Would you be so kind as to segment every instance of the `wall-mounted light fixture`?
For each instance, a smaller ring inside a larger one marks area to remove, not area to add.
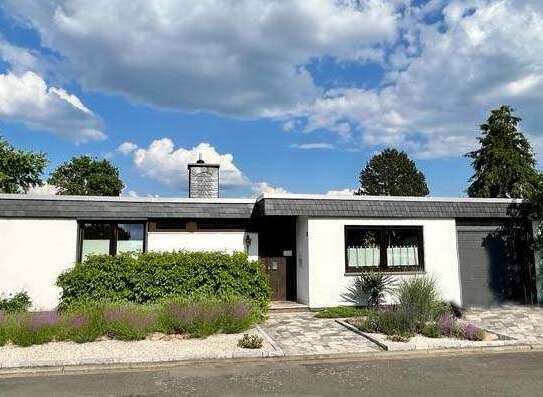
[[[252,239],[248,232],[246,233],[244,241],[245,243],[247,255],[249,253],[249,249],[251,245],[252,241]]]

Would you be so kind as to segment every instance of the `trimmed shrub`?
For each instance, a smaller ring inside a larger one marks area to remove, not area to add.
[[[440,307],[440,303],[439,294],[437,290],[435,281],[429,277],[424,276],[420,277],[414,277],[400,282],[397,287],[396,292],[399,304],[404,310],[412,313],[413,317],[418,329],[421,330],[424,325],[435,318],[436,308]]]
[[[3,311],[7,313],[14,313],[27,311],[31,305],[31,299],[26,291],[22,291],[12,295],[4,296],[0,297],[0,311]]]
[[[371,311],[370,309],[358,307],[340,306],[336,307],[327,308],[319,311],[315,314],[315,317],[320,318],[341,318],[358,317],[367,316]]]
[[[175,252],[152,252],[136,254],[121,254],[116,256],[100,255],[88,256],[82,263],[78,263],[71,269],[58,276],[57,284],[62,290],[60,307],[65,308],[76,304],[98,302],[130,302],[139,304],[157,302],[162,299],[170,297],[182,297],[188,299],[196,299],[208,296],[219,298],[228,297],[238,297],[256,302],[263,313],[268,309],[270,295],[270,289],[267,277],[259,261],[249,261],[245,253],[238,252],[230,255],[222,252],[196,252],[179,251]]]
[[[371,271],[362,274],[356,277],[352,284],[342,296],[343,299],[356,305],[357,306],[368,306],[373,308],[381,305],[386,293],[392,289],[393,282],[393,278],[389,275],[379,272],[371,272]]]
[[[264,341],[262,337],[257,335],[251,335],[245,334],[242,338],[238,340],[238,346],[243,348],[252,349],[258,349],[262,347]]]

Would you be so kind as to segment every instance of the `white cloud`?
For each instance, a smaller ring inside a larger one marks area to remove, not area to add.
[[[18,73],[26,72],[30,70],[37,71],[42,68],[40,58],[34,54],[28,49],[12,45],[0,37],[0,59],[2,59],[10,65],[13,72]]]
[[[189,149],[183,148],[176,148],[174,143],[169,137],[155,140],[146,148],[140,148],[132,142],[126,142],[120,145],[117,151],[126,155],[131,155],[135,166],[140,172],[142,176],[152,179],[167,186],[175,188],[184,187],[188,185],[188,164],[195,162],[201,157],[207,163],[220,165],[220,187],[228,189],[240,189],[255,196],[261,193],[288,193],[285,189],[271,185],[266,182],[253,182],[236,166],[232,153],[221,154],[212,146],[208,143],[201,143]],[[128,191],[122,194],[134,197],[139,196],[135,191]]]
[[[331,190],[326,193],[326,195],[339,196],[350,196],[354,195],[355,191],[354,189],[348,188],[344,188],[346,189],[338,190]]]
[[[344,88],[332,90],[309,105],[300,104],[293,114],[298,122],[305,121],[305,131],[311,131],[323,128],[334,129],[347,121],[360,127],[362,134],[362,145],[394,145],[404,147],[419,157],[428,158],[463,154],[474,147],[479,125],[487,116],[488,111],[504,103],[511,104],[524,119],[523,128],[534,134],[543,134],[540,111],[543,94],[543,2],[523,0],[476,0],[470,1],[454,0],[443,9],[443,21],[428,25],[421,21],[425,12],[440,10],[443,2],[435,1],[424,10],[413,11],[402,23],[406,28],[404,39],[408,45],[399,46],[389,58],[383,85],[376,89]]]
[[[291,145],[292,148],[300,149],[305,150],[326,149],[334,149],[335,146],[331,144],[322,142],[314,142],[316,143],[295,144]]]
[[[132,142],[127,141],[127,142],[122,143],[117,149],[118,152],[124,155],[127,155],[138,149],[138,145],[137,145]]]
[[[150,178],[170,187],[186,186],[188,182],[188,172],[187,168],[188,164],[197,161],[200,155],[205,162],[220,164],[220,179],[221,187],[239,187],[248,186],[250,183],[248,179],[237,167],[234,163],[232,154],[220,154],[214,147],[207,143],[201,143],[194,147],[189,149],[181,148],[176,148],[174,142],[168,138],[163,138],[152,141],[148,148],[138,148],[132,152],[133,160],[135,166],[140,171],[142,176]]]
[[[33,72],[27,72],[21,75],[10,72],[0,75],[0,118],[7,121],[23,122],[30,129],[47,131],[77,143],[82,143],[93,140],[102,140],[107,137],[101,130],[101,124],[98,118],[75,96],[60,88],[48,87],[46,83],[40,76]]]
[[[257,182],[253,184],[252,189],[254,193],[255,196],[257,196],[264,193],[277,194],[284,194],[289,193],[284,188],[280,187],[276,187],[271,185],[266,182]]]
[[[59,53],[84,88],[122,94],[131,99],[156,106],[191,111],[202,110],[238,116],[276,115],[298,104],[318,96],[320,92],[305,67],[313,60],[326,55],[341,60],[382,59],[381,46],[396,39],[399,18],[398,7],[406,1],[374,0],[303,0],[283,1],[279,0],[229,1],[207,0],[134,0],[130,2],[105,0],[65,0],[59,1],[5,0],[5,6],[9,11],[35,28],[41,37],[41,44]]]

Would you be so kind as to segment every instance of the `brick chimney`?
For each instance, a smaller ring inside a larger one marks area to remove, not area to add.
[[[203,161],[201,154],[200,153],[199,160],[195,163],[188,164],[189,178],[189,198],[219,198],[219,164],[208,164]]]

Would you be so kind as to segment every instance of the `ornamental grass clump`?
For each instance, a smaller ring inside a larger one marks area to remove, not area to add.
[[[399,306],[404,308],[404,310],[412,313],[418,332],[422,329],[427,322],[435,319],[436,309],[439,305],[440,301],[439,294],[437,290],[435,280],[426,276],[414,277],[410,279],[402,281],[398,284],[396,291]]]
[[[149,334],[155,330],[156,326],[157,315],[151,311],[148,307],[139,307],[135,305],[127,305],[110,306],[106,307],[103,313],[104,323],[104,327],[106,335],[114,339],[125,340],[142,340]]]

